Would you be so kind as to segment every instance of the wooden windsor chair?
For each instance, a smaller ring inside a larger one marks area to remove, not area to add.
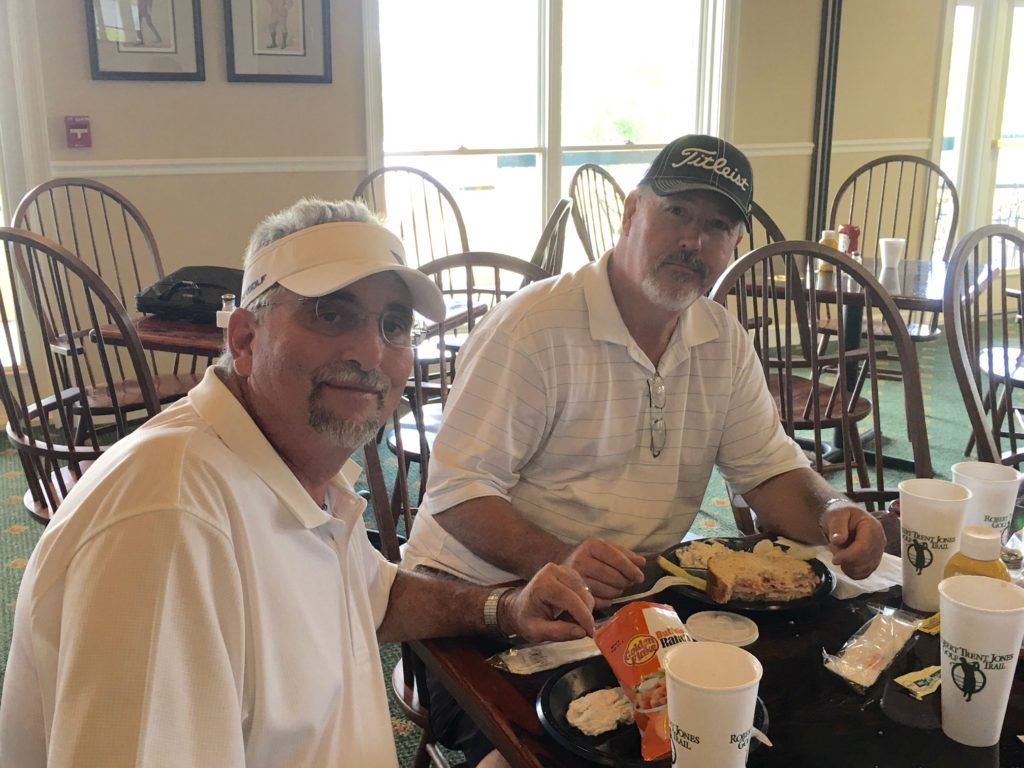
[[[548,217],[531,260],[532,264],[541,268],[550,275],[561,274],[564,251],[566,228],[573,205],[572,200],[563,197],[558,202]]]
[[[892,299],[865,268],[840,252],[810,242],[784,241],[763,246],[740,258],[724,271],[712,290],[711,298],[731,309],[742,326],[752,330],[752,342],[769,390],[776,402],[784,431],[810,453],[813,467],[821,473],[825,468],[828,445],[821,435],[838,430],[842,441],[843,490],[854,500],[879,511],[886,502],[898,497],[898,491],[879,456],[883,445],[890,449],[898,444],[909,445],[918,477],[933,476],[916,353]],[[838,328],[840,342],[834,355],[821,354],[815,341],[822,321],[857,302],[869,312],[875,311],[895,329],[893,337],[905,371],[902,383],[892,383],[891,397],[902,395],[903,414],[879,407],[881,392],[877,369],[880,361],[873,326],[868,327],[866,345],[850,350],[844,344],[842,323]],[[858,425],[869,424],[875,450],[869,454]],[[825,260],[834,270],[818,275],[817,264]],[[835,375],[822,375],[824,366],[835,367]],[[753,521],[741,521],[752,531]]]
[[[366,176],[356,187],[352,198],[362,201],[372,210],[383,216],[386,226],[400,238],[406,250],[407,263],[411,266],[419,267],[433,260],[447,255],[469,251],[467,232],[463,217],[454,197],[448,189],[429,173],[405,165],[379,168]]]
[[[970,232],[955,247],[947,269],[943,306],[946,339],[955,374],[972,427],[972,436],[964,453],[968,454],[976,447],[978,460],[1018,466],[1024,461],[1024,406],[1018,397],[1024,386],[1024,320],[1021,316],[1018,298],[1024,290],[1024,276],[1020,269],[1024,256],[1024,231],[1003,225],[987,225]]]
[[[113,442],[128,434],[139,422],[158,413],[160,407],[152,374],[130,318],[110,288],[81,260],[56,243],[24,230],[0,228],[0,241],[8,273],[15,276],[0,303],[0,322],[6,354],[4,378],[0,382],[0,395],[8,417],[7,434],[22,463],[29,486],[23,501],[33,518],[46,524],[86,468]],[[115,325],[124,338],[118,347],[107,343],[95,330],[106,325]]]
[[[569,196],[573,203],[572,216],[575,227],[589,261],[594,262],[614,246],[619,236],[624,209],[625,194],[609,172],[600,166],[588,163],[580,166],[573,175],[569,188]]]
[[[445,321],[427,330],[429,354],[439,349],[451,349],[453,337],[460,341],[468,335],[486,312],[527,284],[550,276],[545,270],[522,259],[492,252],[468,252],[439,259],[421,267],[421,271],[434,279],[449,306],[449,315]],[[426,488],[429,452],[438,429],[450,381],[450,368],[442,365],[438,379],[431,381],[421,379],[405,390],[410,412],[400,420],[400,436],[407,459],[420,464],[420,500]],[[394,452],[396,437],[394,432],[388,436],[388,444]],[[422,366],[414,363],[414,376],[421,375]],[[417,348],[417,353],[425,347],[422,343]]]
[[[411,527],[415,509],[410,505],[408,472],[410,467],[403,450],[402,434],[397,412],[392,417],[394,429],[397,466],[393,484],[389,490],[375,439],[368,442],[363,449],[364,466],[374,518],[377,529],[368,531],[371,541],[390,562],[397,563],[401,561],[401,546]],[[409,645],[402,642],[400,659],[392,671],[390,680],[395,701],[405,716],[422,729],[422,735],[413,760],[414,768],[450,768],[450,764],[439,748],[431,729],[429,715],[429,697],[424,665]]]
[[[138,208],[118,191],[98,181],[79,178],[58,178],[43,183],[28,192],[19,203],[12,219],[12,226],[37,233],[58,243],[83,262],[106,284],[129,314],[135,309],[135,295],[164,276],[164,269],[153,232]],[[147,358],[160,401],[165,404],[180,398],[198,383],[213,358],[148,351]]]
[[[860,226],[860,246],[864,263],[879,265],[878,240],[883,237],[904,238],[907,244],[905,259],[948,261],[954,245],[959,214],[959,195],[953,182],[937,164],[913,155],[889,155],[875,159],[857,168],[839,186],[830,208],[829,227],[834,230],[844,223]],[[917,343],[933,341],[941,335],[938,313],[919,310],[905,310],[899,314],[912,340]],[[892,342],[893,334],[889,326],[876,317],[866,315],[865,322],[875,323],[874,335],[879,341]],[[826,344],[836,332],[837,319],[833,319],[822,326],[822,343]],[[887,376],[900,375],[896,370],[880,370],[878,374]]]

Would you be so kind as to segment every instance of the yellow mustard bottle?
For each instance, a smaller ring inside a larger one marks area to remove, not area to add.
[[[819,244],[835,249],[839,249],[839,242],[837,234],[835,230],[823,230],[819,240]],[[833,272],[833,268],[832,264],[823,260],[819,260],[817,267],[819,273]]]
[[[999,532],[989,526],[968,526],[961,532],[960,550],[948,560],[943,573],[943,578],[961,574],[985,576],[1005,581],[1011,581],[1010,575],[1005,565],[1000,558],[1001,546],[1001,538]]]

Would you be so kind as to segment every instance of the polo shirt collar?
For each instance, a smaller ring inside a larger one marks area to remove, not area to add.
[[[645,359],[625,325],[614,298],[610,284],[609,269],[612,251],[608,251],[600,260],[584,267],[582,284],[588,311],[591,337],[596,341],[605,341],[635,350]],[[708,306],[709,299],[703,297],[698,299],[680,316],[679,321],[659,366],[659,370],[666,371],[688,358],[691,348],[718,338],[720,330]]]
[[[199,384],[188,393],[188,400],[203,421],[208,424],[231,451],[240,457],[245,464],[264,481],[301,525],[309,530],[340,518],[350,523],[350,518],[361,517],[367,503],[353,491],[351,482],[359,475],[351,470],[358,465],[350,461],[328,484],[328,493],[335,516],[321,509],[287,466],[242,405],[217,375],[214,366],[209,366]]]

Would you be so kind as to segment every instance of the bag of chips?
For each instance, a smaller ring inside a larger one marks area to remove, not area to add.
[[[662,661],[667,650],[678,643],[692,641],[672,606],[640,601],[626,605],[595,633],[595,641],[617,678],[634,709],[634,719],[641,732],[642,757],[646,760],[660,759],[670,754],[671,748],[668,732],[667,689]]]

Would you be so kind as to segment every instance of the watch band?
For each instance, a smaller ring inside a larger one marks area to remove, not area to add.
[[[824,524],[824,516],[833,506],[838,505],[851,506],[855,504],[850,499],[843,497],[832,497],[825,501],[822,506],[822,510],[818,520],[819,527],[827,543],[830,538],[829,533]]]
[[[501,597],[507,592],[513,589],[514,587],[507,586],[495,588],[489,593],[484,602],[483,609],[483,616],[484,626],[487,632],[504,637],[508,637],[501,629],[498,622],[498,609]]]
[[[848,498],[842,497],[832,497],[825,501],[822,507],[822,514],[828,511],[833,505],[854,506],[854,502]]]

